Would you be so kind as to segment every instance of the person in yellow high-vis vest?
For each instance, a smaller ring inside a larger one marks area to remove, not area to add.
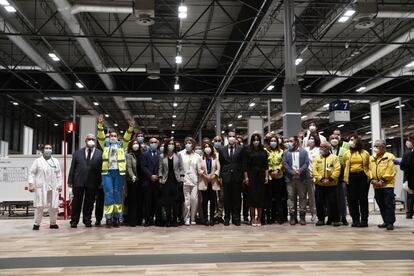
[[[112,130],[109,135],[109,141],[105,141],[105,134],[103,126],[104,120],[103,114],[98,117],[98,128],[97,135],[100,146],[103,150],[102,159],[102,180],[104,192],[104,212],[107,226],[112,226],[119,227],[122,214],[122,203],[126,169],[126,149],[131,138],[135,125],[135,121],[132,117],[129,123],[129,128],[125,133],[122,142],[118,141],[118,134]]]

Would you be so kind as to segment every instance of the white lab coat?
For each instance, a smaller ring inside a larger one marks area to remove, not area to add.
[[[197,187],[198,185],[198,163],[201,156],[194,152],[190,155],[185,150],[180,152],[181,157],[182,157],[185,176],[184,177],[184,186],[190,186]]]
[[[49,165],[48,161],[42,156],[35,160],[30,169],[28,182],[32,184],[35,189],[34,195],[34,201],[33,203],[34,207],[55,208],[59,208],[59,194],[58,189],[62,187],[62,177],[60,165],[58,160],[52,157],[49,160],[52,165]],[[51,199],[47,196],[49,190],[52,194]]]

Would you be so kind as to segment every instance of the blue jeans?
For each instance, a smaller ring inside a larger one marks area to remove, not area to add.
[[[120,219],[122,215],[122,201],[123,197],[124,185],[125,176],[119,174],[119,170],[109,170],[107,175],[103,175],[102,178],[104,193],[105,197],[104,198],[104,213],[107,220],[113,219]]]

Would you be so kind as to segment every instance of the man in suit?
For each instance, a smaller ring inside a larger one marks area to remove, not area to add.
[[[150,150],[141,155],[141,164],[142,170],[144,175],[142,185],[144,194],[143,205],[143,213],[145,221],[144,226],[150,226],[154,224],[154,215],[156,218],[156,222],[159,223],[161,219],[160,209],[157,204],[159,193],[160,187],[158,174],[159,168],[159,163],[160,153],[158,150],[159,146],[159,142],[156,138],[152,137],[149,141]]]
[[[91,220],[96,191],[101,182],[102,155],[102,151],[96,148],[96,137],[92,134],[88,134],[85,140],[86,146],[78,150],[73,154],[71,166],[68,179],[68,184],[72,189],[74,197],[72,203],[72,214],[70,224],[72,228],[76,228],[79,221],[81,209],[83,203],[83,222],[86,227],[92,227]]]
[[[412,133],[408,135],[406,143],[406,147],[407,147],[409,151],[404,154],[402,159],[400,163],[400,169],[404,171],[404,181],[407,181],[408,185],[408,187],[412,190],[414,190],[414,133]],[[406,212],[406,218],[408,219],[412,219],[413,217],[414,201],[414,195],[407,193]]]
[[[309,161],[308,154],[305,149],[300,148],[298,136],[293,136],[288,139],[287,145],[288,149],[284,155],[284,167],[286,171],[285,177],[287,185],[288,195],[288,204],[290,215],[290,224],[295,225],[297,220],[296,215],[297,212],[296,207],[297,197],[299,197],[300,223],[302,225],[306,224],[305,216],[306,214],[306,184],[308,180],[307,178],[309,177],[308,172]]]
[[[240,227],[241,198],[243,179],[243,171],[242,167],[243,153],[244,155],[243,147],[237,144],[235,130],[228,131],[228,140],[229,144],[219,150],[219,159],[221,168],[221,172],[220,174],[222,178],[224,191],[224,208],[225,212],[224,225],[228,226],[231,218],[233,224]]]

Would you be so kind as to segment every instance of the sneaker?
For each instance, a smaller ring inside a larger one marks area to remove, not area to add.
[[[387,226],[387,224],[385,223],[383,223],[376,226],[379,228],[386,228]]]
[[[186,226],[190,226],[191,224],[190,225],[190,220],[185,220],[185,224]]]
[[[59,226],[56,224],[52,225],[51,224],[49,228],[52,229],[59,229]]]
[[[314,213],[311,218],[311,220],[312,222],[316,220],[316,216]]]
[[[196,222],[195,221],[191,221],[191,225],[196,225]]]
[[[394,228],[393,224],[387,224],[386,229],[389,230],[394,230]]]
[[[315,226],[321,226],[325,225],[325,222],[323,221],[318,220],[315,224]]]
[[[33,228],[31,229],[35,230],[39,230],[40,228],[40,226],[38,225],[33,225]]]

